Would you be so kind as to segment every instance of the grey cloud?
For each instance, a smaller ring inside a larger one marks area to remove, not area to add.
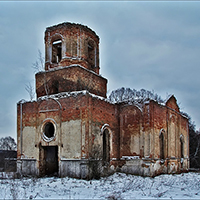
[[[123,86],[138,89],[144,88],[149,90],[153,90],[165,98],[167,93],[174,93],[184,110],[190,114],[192,118],[200,128],[200,109],[198,103],[200,99],[199,89],[200,79],[198,78],[200,62],[199,54],[200,44],[200,13],[199,11],[200,3],[196,2],[147,2],[36,2],[0,2],[0,53],[1,57],[0,62],[0,76],[1,84],[0,91],[1,95],[0,100],[1,106],[0,111],[1,115],[0,120],[0,135],[8,134],[16,138],[16,103],[21,99],[30,99],[24,88],[29,81],[34,85],[34,71],[31,67],[32,63],[36,61],[38,49],[42,51],[44,56],[44,32],[46,27],[66,21],[81,23],[90,27],[100,36],[100,73],[108,79],[108,92]]]

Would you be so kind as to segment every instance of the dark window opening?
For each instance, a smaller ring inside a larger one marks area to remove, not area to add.
[[[110,144],[109,137],[109,133],[108,129],[105,129],[103,132],[103,158],[104,164],[105,164],[110,161]]]
[[[54,135],[55,130],[54,126],[51,122],[47,122],[45,125],[44,129],[44,133],[47,138],[51,138],[55,136]]]
[[[164,159],[164,137],[163,130],[160,134],[159,138],[160,140],[160,159]]]
[[[184,160],[184,139],[182,135],[180,137],[180,149],[181,163],[181,168],[183,168],[184,163],[183,158]]]
[[[184,158],[184,149],[183,138],[181,136],[180,141],[180,149],[181,153],[180,151],[181,155],[181,158]]]
[[[62,41],[60,40],[56,40],[58,41],[54,41],[52,45],[52,63],[59,63],[61,61],[62,57]]]

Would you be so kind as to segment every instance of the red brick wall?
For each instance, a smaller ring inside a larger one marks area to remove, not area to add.
[[[66,44],[65,50],[64,60],[59,63],[60,66],[68,66],[68,65],[78,63],[74,59],[72,60],[69,58],[74,58],[79,57],[78,62],[79,64],[80,60],[81,60],[82,65],[88,69],[89,69],[97,73],[99,73],[99,38],[96,34],[96,33],[86,26],[85,26],[78,24],[66,23],[62,23],[64,24],[55,25],[57,26],[48,27],[45,32],[45,45],[46,51],[45,49],[46,54],[45,59],[46,63],[45,64],[45,69],[48,70],[48,68],[53,68],[58,66],[58,64],[52,64],[52,63],[48,61],[48,55],[49,51],[48,50],[49,40],[51,44],[54,40],[61,39],[63,43],[65,40]],[[95,42],[96,46],[95,55],[96,53],[96,68],[93,68],[91,64],[91,58],[89,58],[88,51],[88,44],[89,40],[91,40]],[[79,54],[77,51],[77,43],[80,43]]]
[[[21,103],[23,104],[21,106],[20,103],[17,104],[17,146],[18,144],[17,152],[17,156],[20,157],[20,138],[21,131],[20,127],[22,122],[22,129],[26,126],[30,126],[37,127],[37,103],[35,102],[27,102],[25,103]],[[21,107],[22,106],[22,116],[21,113]]]
[[[115,144],[112,146],[115,146],[117,150],[118,144],[117,129],[118,131],[118,121],[116,115],[117,110],[115,105],[113,105],[101,100],[97,97],[93,97],[88,94],[83,93],[76,94],[72,94],[68,97],[62,98],[55,100],[50,98],[45,100],[39,100],[36,102],[27,102],[22,104],[22,112],[23,110],[22,119],[22,128],[29,126],[33,126],[37,129],[42,123],[44,119],[50,118],[54,119],[58,125],[61,122],[80,119],[85,125],[85,142],[86,146],[83,153],[87,159],[91,150],[93,143],[93,138],[94,134],[92,132],[90,136],[90,129],[93,127],[98,126],[100,130],[105,123],[109,124],[113,132],[111,133],[114,135],[113,140]],[[17,116],[18,144],[20,144],[20,104],[18,104],[17,109]],[[115,151],[114,158],[117,154]],[[37,144],[40,141],[36,141]]]
[[[119,109],[117,105],[114,105],[107,102],[103,100],[97,99],[99,98],[92,98],[91,96],[89,102],[90,118],[94,127],[98,127],[100,131],[103,125],[108,124],[111,131],[110,136],[110,137],[112,144],[111,158],[119,158],[119,154],[120,150],[119,146],[120,141],[119,132],[119,117],[118,119],[119,113]]]
[[[168,100],[166,103],[166,106],[173,109],[174,110],[178,112],[180,112],[179,107],[178,107],[176,98],[172,95]]]
[[[149,108],[150,106],[150,111],[149,109],[151,121],[149,128],[151,134],[150,151],[149,153],[151,158],[156,158],[156,159],[160,158],[160,140],[159,138],[161,130],[163,130],[165,131],[164,136],[164,146],[165,152],[164,154],[166,158],[167,156],[167,130],[168,132],[167,125],[167,110],[165,106],[161,105],[154,101],[150,101]]]
[[[92,157],[95,137],[99,137],[102,126],[108,123],[110,131],[111,147],[110,157],[118,160],[123,156],[135,156],[144,157],[144,149],[147,148],[146,153],[152,159],[160,157],[159,134],[161,129],[166,130],[165,145],[165,153],[167,158],[168,143],[172,143],[175,147],[176,155],[179,156],[180,147],[180,134],[184,135],[186,141],[188,136],[188,124],[187,119],[183,117],[178,113],[153,101],[144,105],[143,112],[137,107],[133,105],[119,104],[111,104],[104,99],[97,96],[93,96],[88,93],[79,93],[73,93],[68,97],[60,98],[56,100],[52,99],[46,100],[39,100],[36,102],[28,102],[22,104],[22,127],[29,126],[36,127],[36,130],[42,123],[44,119],[51,118],[55,120],[58,125],[59,121],[63,122],[80,119],[85,128],[85,136],[84,147],[82,150],[82,154],[86,158]],[[176,124],[178,132],[167,133],[170,125],[169,112],[176,116],[177,121]],[[18,144],[20,144],[20,103],[17,106],[17,118]],[[20,149],[18,145],[18,156],[20,156]],[[149,144],[145,137],[149,137]],[[99,144],[102,145],[102,138]],[[40,136],[38,140],[42,140]],[[134,143],[134,141],[138,141],[138,143]],[[187,140],[185,144],[188,145]],[[186,149],[184,153],[186,154]]]
[[[107,87],[107,79],[106,79],[91,72],[81,67],[77,66],[72,66],[74,67],[63,68],[58,70],[45,72],[36,74],[36,89],[37,97],[43,96],[47,95],[45,89],[44,82],[46,82],[46,86],[47,84],[49,90],[49,94],[54,94],[54,84],[53,86],[54,81],[58,81],[58,91],[55,93],[76,91],[87,90],[92,93],[101,96],[106,97]]]
[[[140,156],[140,145],[138,142],[137,147],[135,145],[134,148],[135,151],[131,150],[132,143],[130,142],[134,139],[133,138],[138,141],[138,140],[140,137],[140,129],[142,122],[142,114],[139,108],[133,105],[121,105],[120,116],[120,137],[121,141],[120,146],[120,153],[121,157],[124,156]]]

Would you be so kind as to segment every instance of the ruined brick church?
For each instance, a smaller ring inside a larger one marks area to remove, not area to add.
[[[99,74],[99,38],[94,31],[87,27],[79,24],[67,23],[62,23],[45,29],[45,70],[37,73],[35,76],[36,80],[36,89],[37,99],[34,101],[20,101],[17,105],[17,169],[20,174],[40,176],[51,175],[66,176],[87,179],[103,176],[117,171],[145,176],[154,176],[165,173],[176,173],[188,171],[189,166],[189,148],[188,119],[181,114],[176,99],[173,94],[163,105],[153,100],[146,102],[141,106],[135,104],[121,103],[113,103],[108,100],[106,96],[107,90],[107,80]]]

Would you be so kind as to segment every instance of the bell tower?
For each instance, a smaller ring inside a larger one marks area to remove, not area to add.
[[[99,75],[99,38],[93,30],[84,25],[67,22],[46,28],[44,42],[45,40],[45,71],[36,74],[36,89],[37,97],[45,96],[46,95],[57,94],[63,92],[68,92],[86,90],[93,94],[101,96],[106,97],[107,89],[107,79],[106,79]]]
[[[47,28],[45,32],[45,70],[57,67],[64,66],[68,66],[74,64],[79,64],[88,69],[93,71],[99,75],[99,38],[96,33],[86,26],[78,24],[67,23],[63,23],[58,25]]]

